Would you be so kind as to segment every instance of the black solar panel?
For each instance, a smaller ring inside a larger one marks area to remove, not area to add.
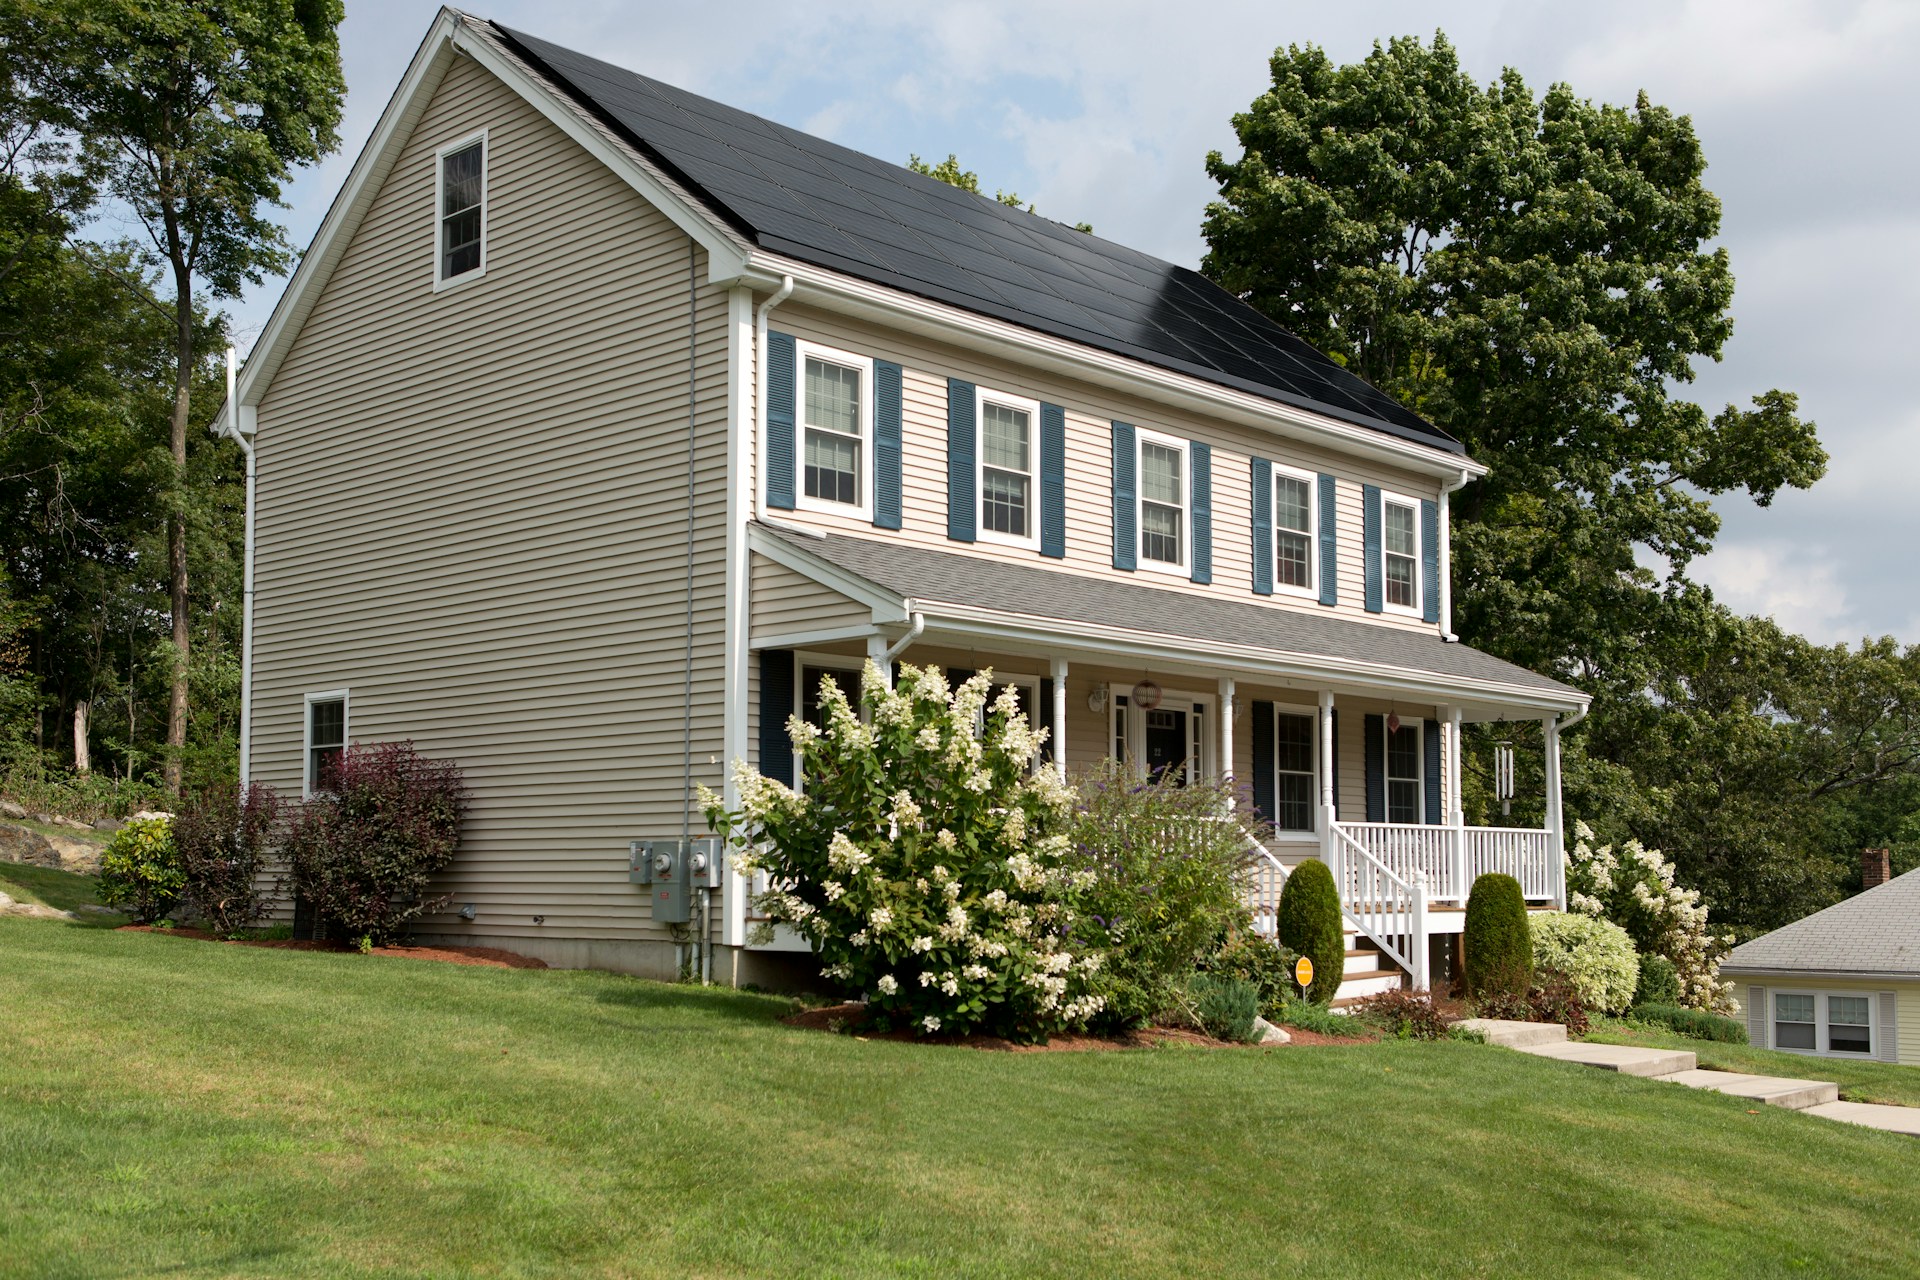
[[[621,132],[703,198],[714,212],[767,249],[1069,340],[1455,452],[1463,452],[1452,438],[1196,273],[824,140],[495,24],[528,65]]]

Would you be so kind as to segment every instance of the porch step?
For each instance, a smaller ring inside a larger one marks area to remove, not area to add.
[[[1404,976],[1398,969],[1390,968],[1346,972],[1336,994],[1338,1000],[1354,1000],[1361,999],[1387,991],[1401,989],[1404,984]]]

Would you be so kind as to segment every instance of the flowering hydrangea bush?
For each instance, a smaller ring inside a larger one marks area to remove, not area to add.
[[[728,838],[738,872],[765,871],[773,888],[755,900],[763,912],[809,939],[822,958],[824,973],[865,996],[877,1022],[930,1034],[980,1031],[1026,1040],[1084,1024],[1104,1006],[1095,986],[1103,953],[1070,944],[1090,873],[1063,867],[1073,796],[1051,771],[1030,767],[1043,734],[1029,727],[1012,687],[991,698],[991,672],[982,672],[951,690],[939,668],[903,666],[894,690],[870,661],[860,680],[866,722],[830,680],[821,691],[825,732],[795,716],[788,728],[803,763],[804,795],[735,763],[741,808],[730,812],[710,790],[701,794],[709,825]]]
[[[1629,841],[1617,854],[1611,845],[1594,847],[1592,830],[1578,821],[1568,869],[1569,906],[1574,912],[1610,920],[1624,928],[1642,953],[1666,956],[1676,968],[1683,1005],[1710,1012],[1731,1013],[1739,1009],[1731,994],[1732,984],[1719,978],[1719,960],[1733,944],[1731,936],[1714,936],[1708,929],[1708,909],[1700,903],[1699,891],[1676,886],[1674,869],[1659,850],[1646,849],[1637,841]]]
[[[1624,1013],[1632,1004],[1639,977],[1639,961],[1633,941],[1624,929],[1606,919],[1586,914],[1552,912],[1534,914],[1529,922],[1535,970],[1550,970],[1564,975],[1575,987],[1585,1007],[1612,1013]]]

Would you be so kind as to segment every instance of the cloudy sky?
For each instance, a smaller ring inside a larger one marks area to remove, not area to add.
[[[1701,369],[1696,391],[1711,410],[1775,386],[1798,393],[1833,458],[1827,479],[1764,510],[1729,499],[1718,549],[1695,570],[1727,602],[1828,642],[1887,632],[1920,643],[1914,564],[1920,549],[1920,421],[1912,344],[1920,334],[1920,151],[1910,69],[1920,62],[1920,3],[1717,0],[1606,3],[1228,3],[844,0],[830,8],[741,0],[724,4],[501,1],[472,11],[888,159],[956,154],[987,186],[1015,190],[1052,218],[1091,221],[1101,234],[1179,263],[1198,264],[1208,149],[1232,150],[1231,118],[1265,88],[1269,53],[1285,43],[1317,43],[1342,62],[1362,58],[1376,39],[1444,30],[1482,81],[1512,65],[1537,89],[1563,79],[1584,97],[1629,104],[1638,90],[1694,119],[1711,165],[1707,180],[1725,204],[1724,237],[1737,277],[1736,334],[1722,363]],[[350,1],[342,35],[349,92],[343,152],[290,189],[288,221],[297,243],[309,239],[437,9],[421,0]],[[244,341],[263,325],[282,284],[273,280],[234,309]]]

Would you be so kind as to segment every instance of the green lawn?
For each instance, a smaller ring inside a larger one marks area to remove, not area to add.
[[[74,913],[83,905],[100,905],[97,878],[59,870],[9,862],[0,862],[0,890],[18,901],[35,903]],[[82,912],[80,922],[95,928],[113,928],[127,923],[123,916]]]
[[[1829,1081],[1839,1084],[1844,1100],[1920,1107],[1920,1068],[1872,1061],[1853,1061],[1790,1053],[1683,1037],[1663,1028],[1645,1028],[1635,1024],[1599,1021],[1586,1039],[1615,1043],[1695,1051],[1701,1068]]]
[[[485,970],[373,957],[272,951],[0,918],[0,1275],[63,1276],[1137,1276],[1893,1276],[1920,1272],[1920,1142],[1466,1043],[1010,1055],[831,1036],[779,1026],[784,1001],[578,972]]]

